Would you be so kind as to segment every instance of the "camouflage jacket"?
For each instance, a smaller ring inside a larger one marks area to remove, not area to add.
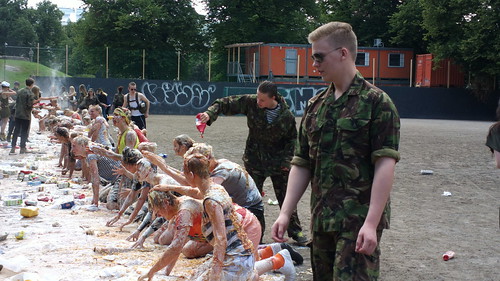
[[[305,113],[300,124],[298,142],[292,164],[308,168],[311,172],[311,182],[312,190],[311,197],[312,227],[313,231],[358,231],[364,222],[368,211],[374,174],[374,164],[379,157],[391,157],[399,161],[400,157],[398,150],[400,131],[400,122],[398,113],[393,103],[387,94],[364,80],[361,75],[357,73],[350,87],[340,98],[335,101],[333,84],[326,90],[309,100]],[[385,228],[389,226],[390,207],[388,202],[378,228]]]
[[[27,87],[20,90],[17,95],[16,103],[15,118],[19,119],[30,120],[31,120],[32,111],[33,105],[36,99],[36,98],[31,89]]]
[[[491,126],[488,133],[487,137],[486,144],[490,149],[493,154],[494,149],[495,150],[500,152],[500,122],[498,122]]]
[[[293,155],[297,134],[296,124],[295,119],[284,99],[280,95],[278,101],[281,107],[280,114],[272,123],[268,123],[265,109],[259,108],[257,104],[257,95],[236,95],[218,99],[210,106],[206,112],[210,117],[208,125],[212,124],[220,114],[229,115],[243,114],[247,116],[247,125],[249,129],[249,133],[243,158],[246,167],[250,167],[264,176],[269,176],[273,174],[279,174],[283,167],[290,168],[290,161]]]

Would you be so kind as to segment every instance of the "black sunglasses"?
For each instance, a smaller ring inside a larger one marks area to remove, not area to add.
[[[320,53],[314,53],[311,57],[314,62],[318,63],[322,63],[326,55],[327,55],[332,52],[344,48],[342,47],[338,47],[324,54]]]

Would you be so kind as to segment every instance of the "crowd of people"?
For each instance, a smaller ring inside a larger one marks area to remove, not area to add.
[[[255,94],[239,95],[218,99],[205,111],[196,116],[202,122],[212,126],[220,115],[246,114],[249,132],[243,157],[244,168],[229,160],[216,158],[212,146],[206,143],[197,143],[187,135],[180,135],[173,139],[173,148],[177,157],[183,157],[183,167],[173,167],[155,153],[156,144],[149,141],[146,125],[150,104],[145,95],[139,92],[134,82],[129,83],[126,95],[120,86],[112,102],[108,102],[107,93],[80,85],[77,92],[72,85],[62,95],[43,98],[33,79],[28,78],[22,90],[16,81],[12,90],[7,82],[2,82],[0,139],[11,141],[11,154],[16,153],[17,140],[20,136],[20,154],[27,153],[31,114],[39,119],[40,129],[50,131],[52,140],[61,143],[61,156],[58,164],[71,176],[75,170],[81,169],[83,178],[91,184],[93,195],[88,211],[99,211],[99,204],[104,204],[108,210],[119,210],[106,224],[111,227],[117,225],[126,213],[130,213],[127,221],[119,224],[119,229],[138,221],[138,227],[126,240],[134,241],[133,248],[142,247],[147,238],[154,234],[154,242],[166,246],[164,254],[140,280],[152,280],[155,273],[163,269],[169,275],[181,253],[189,258],[211,255],[190,280],[257,280],[263,273],[273,270],[283,273],[286,280],[296,280],[294,264],[303,263],[303,257],[286,243],[285,232],[298,244],[310,246],[314,280],[377,280],[379,276],[380,250],[379,245],[383,230],[389,226],[390,208],[389,195],[393,184],[395,165],[401,159],[398,151],[400,122],[397,110],[387,94],[364,79],[356,69],[357,40],[350,24],[332,21],[310,33],[314,66],[325,81],[331,82],[330,87],[310,100],[298,129],[294,117],[274,83],[265,80],[259,85]],[[271,234],[276,243],[261,246],[266,224],[262,199],[264,182],[267,177],[271,179],[281,210],[272,227]],[[295,207],[310,183],[311,186],[312,240],[303,231]],[[500,168],[500,127],[497,122],[491,129],[487,143],[492,150]],[[110,119],[118,134],[112,137]]]
[[[210,253],[211,257],[193,279],[224,280],[241,280],[242,276],[250,280],[258,280],[258,276],[272,270],[283,273],[286,280],[295,280],[295,264],[302,264],[303,257],[287,243],[261,244],[265,224],[261,181],[259,187],[249,172],[243,167],[227,159],[217,159],[211,146],[205,143],[197,143],[187,135],[180,135],[173,139],[173,148],[177,156],[184,157],[184,166],[175,168],[166,164],[165,159],[154,153],[157,145],[147,139],[146,122],[150,103],[143,94],[138,92],[136,84],[132,81],[128,86],[128,93],[124,94],[120,86],[112,104],[98,98],[102,91],[97,89],[97,96],[93,89],[80,85],[78,95],[71,85],[68,92],[44,98],[32,78],[28,78],[24,89],[15,88],[11,90],[7,82],[3,82],[2,97],[6,97],[5,103],[15,109],[11,154],[16,154],[17,137],[21,135],[20,154],[29,153],[26,147],[31,125],[31,115],[38,119],[39,127],[38,133],[48,132],[50,140],[60,144],[60,157],[58,163],[62,174],[72,177],[75,171],[81,171],[83,180],[91,184],[92,194],[91,204],[84,208],[88,211],[98,211],[104,209],[99,205],[104,205],[106,209],[119,211],[105,224],[110,227],[117,225],[121,229],[131,223],[138,222],[137,230],[126,239],[135,242],[131,248],[142,248],[147,238],[154,233],[154,242],[166,246],[165,253],[147,274],[138,278],[151,280],[156,272],[163,268],[169,275],[181,253],[188,258],[202,257]],[[281,141],[287,152],[286,159],[279,161],[276,170],[283,169],[282,174],[288,171],[292,152],[291,139],[297,135],[294,123],[291,138],[278,136],[273,140],[272,149],[278,149]],[[289,121],[292,116],[274,84],[266,81],[257,93],[268,98],[279,99]],[[305,235],[301,234],[296,238],[298,243],[305,244]],[[255,107],[265,112],[270,108],[255,103]],[[10,115],[4,114],[1,120],[7,125]],[[125,223],[121,219],[128,210],[129,215]],[[117,136],[112,135],[112,126],[117,130]],[[266,119],[265,127],[275,119]],[[283,188],[285,179],[279,179]]]

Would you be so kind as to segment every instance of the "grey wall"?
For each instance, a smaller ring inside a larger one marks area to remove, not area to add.
[[[397,107],[402,118],[444,119],[465,120],[494,120],[496,107],[500,96],[500,92],[495,92],[486,102],[480,102],[465,89],[451,88],[421,88],[399,87],[380,87],[390,95]],[[257,84],[247,84],[224,82],[201,82],[179,81],[145,80],[135,80],[140,91],[145,94],[152,104],[150,112],[154,114],[167,114],[192,115],[205,110],[215,99],[230,95],[255,93]],[[72,85],[78,90],[78,85],[83,84],[94,89],[101,88],[107,93],[110,103],[118,86],[124,86],[124,92],[127,92],[128,83],[133,80],[125,79],[73,78],[61,78],[37,77],[36,82],[44,92],[43,96],[50,96],[50,87],[55,86],[58,92],[62,85],[68,88]],[[308,99],[323,90],[325,86],[307,85],[283,85],[279,84],[279,91],[285,98],[296,116],[302,116]]]

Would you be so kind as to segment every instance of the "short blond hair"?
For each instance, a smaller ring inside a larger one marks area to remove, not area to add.
[[[328,40],[332,47],[344,47],[348,49],[354,61],[356,60],[357,52],[357,38],[350,24],[343,22],[330,22],[319,27],[313,31],[308,35],[308,40],[311,44],[328,36]]]
[[[157,148],[157,143],[153,142],[142,142],[138,145],[137,149],[140,151],[144,151],[142,150],[148,151],[154,153],[156,153],[155,152]]]
[[[184,167],[183,165],[184,172],[190,172],[200,177],[201,178],[206,179],[210,177],[209,167],[210,163],[210,161],[205,155],[198,153],[195,153],[185,156],[184,161]]]
[[[90,104],[89,109],[93,109],[92,108],[96,110],[99,114],[100,115],[102,115],[102,108],[98,105],[91,105]]]
[[[192,147],[187,150],[184,156],[185,157],[186,157],[193,154],[201,154],[210,160],[210,159],[214,158],[212,146],[205,143],[194,143]]]
[[[85,146],[85,147],[89,144],[90,140],[88,137],[81,135],[80,135],[74,138],[74,144],[79,145]]]

